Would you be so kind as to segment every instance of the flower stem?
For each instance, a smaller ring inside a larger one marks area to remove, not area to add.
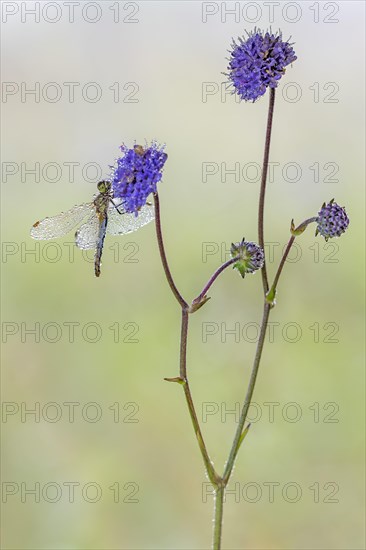
[[[284,266],[285,262],[295,239],[295,235],[292,235],[288,242],[287,246],[283,255],[277,271],[272,285],[267,295],[267,300],[274,305],[275,304],[275,300],[277,285]]]
[[[188,326],[189,314],[187,310],[182,308],[181,328],[180,349],[180,378],[185,381],[187,377],[187,361],[186,363],[187,348]]]
[[[163,266],[167,281],[176,299],[182,308],[188,307],[188,305],[178,290],[175,284],[170,271],[166,256],[162,234],[161,224],[160,209],[160,205],[159,201],[158,192],[153,194],[154,199],[155,213],[155,225],[157,238],[159,249],[160,254]]]
[[[189,306],[179,292],[173,280],[168,263],[165,251],[162,234],[160,212],[160,206],[158,194],[154,193],[155,215],[155,224],[158,243],[161,259],[166,277],[173,294],[182,308],[181,334],[180,343],[180,374],[179,378],[167,380],[180,382],[183,387],[196,438],[201,452],[208,476],[214,488],[217,488],[220,479],[214,468],[207,451],[198,420],[188,382],[186,362],[188,328]]]
[[[188,321],[189,313],[187,309],[182,309],[181,339],[180,348],[180,378],[181,378],[184,391],[196,438],[201,452],[208,476],[214,488],[216,488],[220,480],[213,466],[206,448],[195,409],[189,385],[187,374],[186,360],[188,328]]]
[[[313,217],[308,219],[303,222],[298,226],[294,228],[293,224],[291,229],[292,233],[282,257],[278,268],[271,288],[267,294],[267,300],[271,305],[275,305],[275,300],[277,285],[285,263],[294,241],[296,237],[302,233],[306,228],[309,224],[317,221],[317,217]]]
[[[254,390],[264,344],[270,310],[270,304],[266,303],[265,302],[264,307],[260,333],[253,365],[250,379],[243,405],[239,421],[232,446],[227,463],[224,470],[223,479],[226,485],[229,481],[240,445],[239,444],[241,438]]]
[[[263,161],[261,183],[259,201],[258,224],[258,239],[260,247],[264,250],[264,209],[266,185],[267,177],[270,146],[275,98],[275,88],[270,88],[269,108],[268,109],[267,126],[265,144]],[[266,263],[265,261],[261,271],[264,294],[268,292],[269,285],[268,284],[268,279],[266,267]]]
[[[192,303],[193,306],[200,303],[205,297],[208,291],[212,285],[221,273],[229,266],[235,263],[238,259],[237,257],[233,258],[232,258],[220,266],[211,277],[197,298],[194,299]]]
[[[222,478],[222,485],[220,488],[223,493],[229,481],[231,475],[244,433],[244,427],[255,386],[265,339],[271,305],[265,301],[259,339],[248,386],[243,404],[239,421],[232,445]],[[258,221],[258,239],[260,247],[264,250],[264,206],[270,147],[275,98],[275,89],[271,88],[270,93],[265,144],[263,162],[261,183],[259,200]],[[222,525],[223,511],[223,502],[224,494],[222,493],[220,502],[215,509],[214,549],[220,548],[220,541]],[[265,261],[261,271],[264,294],[266,297],[269,287]]]
[[[221,546],[222,531],[223,515],[223,508],[225,492],[225,486],[221,484],[215,491],[215,496],[214,525],[213,542],[212,546],[213,550],[220,550]]]
[[[161,227],[159,198],[158,193],[154,194],[156,231],[160,254],[165,274],[171,289],[182,310],[180,348],[180,377],[167,380],[179,382],[183,387],[188,408],[195,434],[209,479],[214,489],[215,495],[214,529],[213,540],[213,550],[220,550],[222,533],[223,513],[225,490],[230,478],[241,442],[245,433],[244,426],[254,390],[262,353],[271,305],[265,301],[260,334],[250,380],[243,405],[239,422],[227,463],[222,477],[216,471],[209,456],[203,437],[195,409],[189,385],[187,371],[187,347],[189,314],[197,310],[194,306],[205,303],[206,294],[220,274],[238,258],[232,258],[220,266],[211,277],[201,292],[193,302],[190,308],[179,292],[173,281],[165,253]],[[274,94],[273,100],[270,104],[269,120],[267,130],[265,162],[266,172],[268,168],[268,159],[270,135],[270,130],[273,111]],[[261,193],[263,197],[260,202],[262,203],[262,239],[263,237],[263,212],[265,185],[262,178]],[[268,291],[268,283],[267,276],[265,273],[265,279]]]

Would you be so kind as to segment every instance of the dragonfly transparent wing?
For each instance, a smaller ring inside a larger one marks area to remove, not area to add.
[[[119,206],[118,209],[123,212],[121,215],[111,203],[108,209],[108,216],[107,233],[114,235],[118,235],[130,233],[135,231],[154,220],[155,216],[154,207],[153,205],[146,205],[141,208],[137,216],[133,213],[127,213],[123,211],[122,207]]]
[[[99,230],[100,224],[98,216],[94,208],[93,207],[93,212],[85,223],[76,231],[75,236],[75,241],[77,246],[81,249],[96,249],[98,240]]]
[[[35,223],[31,229],[31,238],[42,240],[47,240],[59,238],[67,234],[79,224],[91,211],[95,211],[93,203],[87,203],[81,205],[75,206],[68,211],[55,216],[44,219]]]

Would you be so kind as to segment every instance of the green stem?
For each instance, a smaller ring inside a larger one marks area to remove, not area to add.
[[[230,453],[224,470],[223,479],[226,486],[230,478],[240,445],[239,445],[244,426],[247,416],[248,411],[252,398],[255,386],[263,348],[264,344],[270,310],[270,305],[265,302],[264,307],[260,333],[250,379],[243,405],[239,421]]]
[[[258,239],[259,245],[264,251],[264,209],[266,185],[267,178],[269,157],[271,137],[273,116],[275,99],[275,88],[271,88],[270,91],[269,106],[268,110],[267,125],[262,171],[259,201],[258,222]],[[262,281],[265,296],[268,291],[269,286],[268,283],[268,279],[266,267],[266,261],[261,269]]]
[[[222,533],[223,513],[223,508],[225,492],[225,486],[221,484],[215,491],[215,497],[214,495],[215,500],[214,521],[213,544],[212,545],[213,550],[220,550],[221,546]]]
[[[277,285],[283,269],[285,263],[294,241],[297,236],[303,233],[309,224],[317,221],[317,217],[313,217],[306,220],[299,225],[295,228],[292,221],[292,225],[291,229],[292,233],[282,257],[274,279],[272,286],[267,295],[266,299],[271,305],[275,305],[275,301]]]
[[[231,476],[237,455],[242,441],[245,436],[248,429],[244,430],[244,427],[254,390],[263,349],[268,322],[271,306],[265,302],[264,307],[260,334],[255,355],[252,371],[248,387],[242,409],[238,425],[228,460],[225,466],[224,472],[220,483],[215,491],[214,535],[213,540],[213,550],[220,550],[221,546],[222,527],[223,519],[223,509],[225,490]]]
[[[274,306],[275,305],[276,291],[277,285],[284,266],[285,262],[295,239],[295,235],[292,235],[288,243],[279,265],[278,269],[275,276],[274,281],[266,297],[267,302]]]

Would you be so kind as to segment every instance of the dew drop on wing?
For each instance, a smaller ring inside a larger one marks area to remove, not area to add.
[[[99,227],[99,220],[97,215],[94,210],[91,215],[85,223],[79,227],[75,234],[75,242],[78,248],[87,250],[88,249],[95,249],[97,246]]]
[[[64,213],[61,213],[52,217],[48,217],[36,222],[32,227],[30,233],[32,238],[40,240],[49,240],[59,238],[67,234],[79,224],[90,212],[94,210],[93,203],[89,203],[76,206]]]
[[[133,232],[144,226],[154,220],[155,216],[154,206],[145,204],[140,210],[137,216],[133,213],[123,213],[121,214],[117,212],[113,205],[108,208],[108,218],[107,233],[114,235],[121,235]]]

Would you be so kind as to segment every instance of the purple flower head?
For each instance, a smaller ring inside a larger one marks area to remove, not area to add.
[[[233,268],[238,270],[242,277],[244,278],[246,273],[252,273],[259,269],[263,268],[264,262],[264,253],[261,247],[252,242],[248,242],[243,238],[241,242],[236,244],[232,243],[230,251],[232,258],[238,257],[238,261],[234,263]]]
[[[240,37],[238,44],[233,40],[231,55],[229,61],[228,72],[229,79],[234,87],[240,98],[247,101],[252,100],[253,102],[265,93],[267,88],[276,88],[280,79],[285,72],[285,67],[297,59],[291,44],[282,40],[282,35],[280,32],[273,34],[267,31],[264,35],[260,29],[254,29],[248,36],[246,40]]]
[[[346,213],[345,208],[340,206],[332,200],[327,204],[324,203],[318,214],[317,222],[316,235],[321,234],[327,242],[329,238],[338,237],[345,232],[349,224],[349,219]]]
[[[149,147],[145,146],[137,145],[130,149],[124,145],[121,146],[122,156],[117,159],[110,178],[112,185],[114,197],[122,200],[123,206],[126,212],[135,213],[136,217],[140,208],[146,204],[147,198],[150,194],[157,191],[157,183],[162,179],[162,171],[168,155],[164,152],[164,147],[160,146],[156,142],[152,142]]]

